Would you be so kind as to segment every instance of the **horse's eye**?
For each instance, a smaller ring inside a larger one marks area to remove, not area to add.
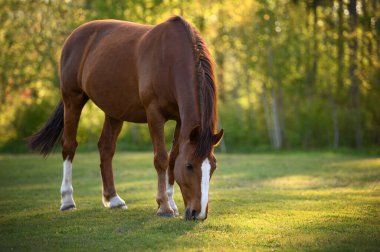
[[[186,162],[186,167],[188,170],[192,170],[193,168],[193,167],[192,163],[188,162],[187,164]]]

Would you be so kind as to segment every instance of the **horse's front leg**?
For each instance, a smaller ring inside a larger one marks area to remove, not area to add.
[[[164,127],[165,122],[166,122],[164,118],[158,110],[153,107],[155,106],[150,106],[147,112],[148,125],[154,148],[154,165],[157,172],[158,178],[158,189],[156,199],[158,206],[157,215],[162,216],[168,217],[172,217],[175,215],[173,209],[170,207],[166,190],[166,174],[167,168],[169,164],[168,155],[165,148]]]
[[[175,182],[174,173],[174,167],[176,159],[178,155],[179,149],[179,142],[178,144],[179,133],[181,126],[180,122],[177,122],[174,135],[173,144],[172,148],[170,152],[169,163],[169,167],[167,171],[166,182],[166,189],[168,197],[170,207],[173,209],[175,215],[178,217],[179,213],[178,209],[174,200],[174,180]]]
[[[112,167],[112,159],[115,153],[116,145],[117,138],[122,128],[123,122],[112,118],[106,115],[102,132],[101,136],[98,143],[98,146],[100,154],[101,163],[100,165],[103,184],[103,203],[105,207],[114,208],[127,208],[125,201],[118,196],[114,185],[114,181]]]

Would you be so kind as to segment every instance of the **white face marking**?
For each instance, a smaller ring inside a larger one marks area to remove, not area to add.
[[[175,202],[174,201],[173,197],[174,195],[174,185],[170,185],[169,182],[168,176],[166,173],[166,190],[168,197],[169,204],[170,206],[174,211],[175,215],[178,215],[178,209]]]
[[[198,219],[204,219],[206,216],[206,209],[208,202],[208,194],[209,190],[210,174],[211,166],[209,161],[207,157],[203,162],[201,168],[202,172],[201,187],[201,211],[198,216]]]
[[[63,163],[63,178],[60,191],[61,193],[61,210],[64,210],[70,208],[75,207],[75,203],[73,199],[72,175],[72,165],[71,161],[67,158]]]

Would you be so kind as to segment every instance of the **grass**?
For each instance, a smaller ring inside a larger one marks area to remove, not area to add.
[[[238,154],[218,155],[218,168],[211,181],[209,215],[205,222],[186,222],[181,218],[162,218],[155,216],[156,173],[152,165],[152,153],[117,153],[114,160],[114,172],[118,193],[127,201],[128,211],[104,209],[101,204],[101,182],[98,164],[98,153],[77,153],[73,169],[74,195],[77,205],[77,210],[59,213],[60,199],[59,190],[62,172],[60,155],[55,154],[44,160],[34,155],[0,155],[0,251],[18,250],[47,251],[132,251],[149,250],[179,251],[184,250],[201,251],[296,251],[380,251],[380,158],[372,156],[324,153]],[[185,209],[177,186],[175,198],[182,216]]]

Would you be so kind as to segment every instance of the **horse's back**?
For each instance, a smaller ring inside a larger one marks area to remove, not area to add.
[[[187,96],[194,92],[194,57],[191,42],[182,25],[177,22],[168,21],[155,26],[143,25],[124,21],[110,20],[101,20],[87,23],[77,28],[66,41],[62,54],[61,63],[61,89],[64,96],[68,97],[82,91],[108,115],[117,119],[134,122],[147,122],[145,109],[153,102],[167,119],[179,119],[178,98],[176,83],[183,83],[180,88],[182,93],[185,89]]]

